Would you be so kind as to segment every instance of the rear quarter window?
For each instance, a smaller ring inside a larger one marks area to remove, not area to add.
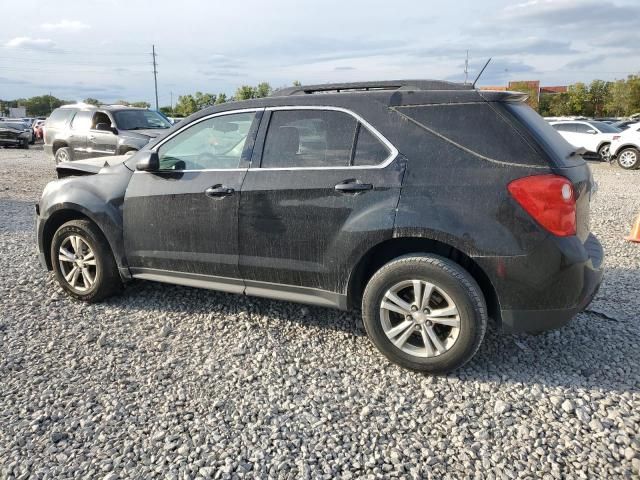
[[[77,111],[73,109],[58,109],[53,111],[46,121],[47,128],[60,128],[64,126],[73,116]]]
[[[543,164],[544,160],[528,141],[509,123],[509,119],[502,115],[488,103],[474,103],[470,104],[446,104],[397,107],[397,111],[413,120],[421,127],[436,133],[451,143],[468,150],[477,155],[500,162],[528,165],[536,165]]]

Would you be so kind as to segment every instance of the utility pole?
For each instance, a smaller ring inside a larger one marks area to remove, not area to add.
[[[157,77],[157,65],[156,60],[155,45],[152,45],[153,68],[154,79],[155,93],[155,101],[156,111],[159,110],[158,101]]]
[[[173,93],[174,92],[170,91],[170,106],[172,113],[173,111]]]
[[[464,83],[467,84],[468,78],[468,62],[469,58],[468,54],[469,52],[467,49],[466,51],[465,67],[464,70],[465,78]]]

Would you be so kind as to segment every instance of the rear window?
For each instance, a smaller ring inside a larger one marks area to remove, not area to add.
[[[539,115],[527,105],[523,103],[516,103],[504,102],[505,108],[526,128],[547,154],[551,156],[558,165],[563,166],[571,166],[583,163],[584,161],[581,156],[572,155],[576,148],[571,145],[551,126]]]
[[[507,119],[500,115],[489,103],[478,103],[474,104],[462,104],[432,105],[397,107],[398,111],[416,121],[419,125],[444,137],[449,141],[462,147],[478,155],[497,161],[521,164],[541,164],[543,161],[538,153],[512,126]],[[556,136],[560,136],[539,117],[538,118]]]
[[[72,109],[55,109],[51,114],[46,121],[47,128],[60,128],[75,114],[76,110]]]

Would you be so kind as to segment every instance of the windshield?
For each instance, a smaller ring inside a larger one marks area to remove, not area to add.
[[[162,116],[155,111],[147,110],[122,110],[113,112],[117,128],[125,130],[154,129],[166,129],[171,127],[171,124]]]
[[[601,133],[619,133],[621,130],[609,124],[602,122],[596,121],[592,121],[594,122],[589,122],[592,126],[596,127]]]

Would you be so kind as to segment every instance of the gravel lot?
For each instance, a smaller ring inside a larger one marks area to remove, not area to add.
[[[0,148],[0,478],[394,478],[637,478],[640,465],[640,299],[640,245],[623,241],[640,206],[640,171],[630,172],[599,164],[592,166],[600,189],[592,203],[592,228],[606,247],[607,278],[591,309],[564,329],[535,336],[507,336],[490,329],[476,358],[462,370],[446,377],[426,377],[388,364],[368,342],[356,314],[153,283],[134,283],[119,297],[98,305],[85,305],[68,299],[37,262],[33,230],[33,204],[55,172],[39,146],[27,151]]]

